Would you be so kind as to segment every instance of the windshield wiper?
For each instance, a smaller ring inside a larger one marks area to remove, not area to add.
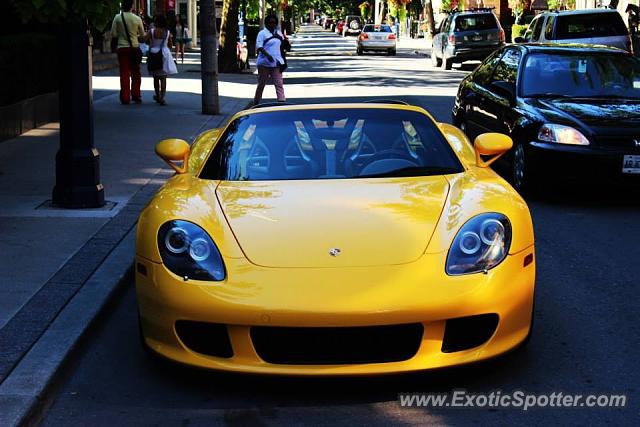
[[[597,95],[581,97],[581,98],[594,99],[615,99],[634,100],[639,100],[640,102],[640,97],[636,97],[621,95],[605,94],[601,94],[603,95]]]
[[[578,97],[553,93],[540,93],[536,94],[526,95],[526,96],[534,98],[578,98]]]
[[[462,172],[460,169],[451,167],[414,167],[412,166],[374,174],[359,175],[354,178],[364,178],[387,177],[400,177],[423,176],[443,175]]]

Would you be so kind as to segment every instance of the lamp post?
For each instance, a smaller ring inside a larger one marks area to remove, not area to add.
[[[86,21],[79,20],[66,23],[60,30],[60,46],[65,46],[60,52],[60,146],[56,156],[56,182],[52,192],[52,200],[54,205],[66,208],[96,208],[104,205],[104,189],[100,181],[99,159],[100,155],[94,145],[92,90],[91,80],[92,72],[91,38]]]

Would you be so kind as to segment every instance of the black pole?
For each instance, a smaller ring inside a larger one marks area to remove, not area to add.
[[[90,37],[86,23],[69,23],[63,25],[60,32],[60,111],[60,147],[56,156],[56,182],[53,192],[53,204],[65,208],[95,208],[105,205],[103,186],[100,182],[99,154],[94,145],[92,92],[92,57]]]

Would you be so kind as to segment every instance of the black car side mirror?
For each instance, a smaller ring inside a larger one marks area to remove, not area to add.
[[[526,41],[527,40],[523,37],[519,36],[517,37],[513,40],[515,44],[516,43],[525,43]]]
[[[495,81],[490,84],[491,90],[496,94],[508,100],[510,104],[515,103],[516,95],[516,89],[515,84],[505,81]]]

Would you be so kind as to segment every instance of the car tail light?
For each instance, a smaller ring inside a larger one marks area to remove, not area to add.
[[[448,43],[451,44],[455,44],[455,36],[453,35],[449,35],[448,39]]]
[[[389,34],[387,38],[390,40],[392,40],[396,39],[396,35],[394,34]]]
[[[498,38],[499,42],[504,43],[505,41],[505,33],[503,29],[500,29],[498,36]]]
[[[359,37],[361,41],[362,40],[368,39],[368,35],[365,33],[361,33]]]

